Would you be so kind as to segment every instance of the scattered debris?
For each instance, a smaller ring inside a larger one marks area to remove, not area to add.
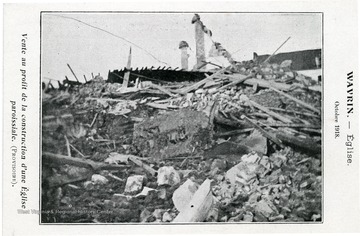
[[[106,81],[99,75],[84,83],[67,79],[57,87],[44,84],[42,105],[42,223],[88,222],[108,223],[113,222],[236,222],[321,221],[322,178],[321,147],[321,82],[312,80],[292,70],[292,62],[287,60],[280,64],[271,63],[270,57],[262,63],[256,60],[237,62],[218,42],[214,42],[212,54],[226,57],[231,65],[210,70],[205,71],[194,71],[165,68],[126,68],[110,72]],[[199,17],[194,17],[194,23],[200,26],[199,31],[211,36],[212,32],[204,26]],[[184,41],[180,44],[186,61],[188,44]],[[52,214],[50,209],[68,212],[71,206],[71,214]],[[80,212],[104,212],[84,214]],[[202,66],[211,64],[201,61]]]
[[[246,185],[250,184],[250,181],[255,181],[257,177],[257,175],[260,170],[259,171],[260,166],[256,163],[249,163],[241,162],[226,172],[226,179],[229,180],[232,185]]]
[[[255,204],[255,213],[256,215],[260,215],[265,217],[268,218],[273,215],[277,215],[278,213],[276,211],[276,207],[270,203],[266,202],[265,200],[261,200]]]
[[[125,191],[123,192],[130,193],[134,193],[139,192],[142,188],[143,186],[144,176],[140,175],[135,175],[128,177],[128,178],[126,182]]]
[[[244,139],[241,143],[242,144],[249,147],[251,150],[259,153],[265,155],[267,154],[267,140],[258,130],[254,130],[249,136]]]
[[[87,181],[83,183],[84,188],[87,190],[92,190],[94,187],[94,182],[90,181]]]
[[[104,160],[105,163],[112,164],[120,164],[120,163],[124,164],[128,164],[129,160],[129,156],[128,155],[124,155],[117,153],[113,152],[111,153],[110,153],[108,158]]]
[[[162,217],[162,222],[172,222],[174,218],[169,212],[164,212],[163,216]]]
[[[138,149],[142,156],[149,156],[155,158],[166,158],[183,155],[193,154],[201,152],[205,146],[211,142],[211,128],[208,119],[204,113],[185,109],[164,114],[146,120],[140,123],[135,125],[134,132],[134,146]]]
[[[101,175],[95,174],[93,176],[92,174],[91,181],[92,181],[96,184],[106,184],[108,183],[108,179]]]
[[[149,195],[149,193],[156,191],[155,189],[147,187],[144,187],[140,193],[135,196],[138,197],[145,197]]]
[[[171,166],[163,166],[165,167],[161,167],[158,171],[157,180],[157,182],[159,186],[164,185],[168,185],[173,186],[178,184],[179,182],[180,184],[180,176],[178,172]]]

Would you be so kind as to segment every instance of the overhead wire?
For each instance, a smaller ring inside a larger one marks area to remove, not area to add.
[[[169,65],[169,64],[163,61],[162,61],[152,54],[152,53],[138,45],[123,37],[115,34],[107,30],[101,28],[97,26],[92,25],[81,20],[77,19],[73,17],[60,15],[52,14],[52,16],[54,16],[69,19],[76,21],[90,27],[101,31],[111,35],[124,41],[145,52],[146,54],[150,56],[157,61],[164,64]]]

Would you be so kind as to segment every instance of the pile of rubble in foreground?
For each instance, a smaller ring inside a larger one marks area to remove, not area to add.
[[[322,182],[321,151],[321,91],[319,84],[290,70],[285,62],[281,65],[259,65],[252,63],[239,63],[236,67],[219,69],[199,82],[176,82],[165,85],[139,79],[132,86],[123,89],[119,83],[106,83],[100,76],[85,84],[68,87],[64,90],[43,88],[42,143],[42,212],[41,219],[43,223],[118,223],[213,222],[282,222],[321,221]]]

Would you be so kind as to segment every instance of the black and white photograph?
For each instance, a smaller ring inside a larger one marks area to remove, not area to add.
[[[250,224],[255,223],[278,224],[300,223],[323,224],[324,175],[323,130],[323,54],[323,12],[209,12],[63,11],[42,11],[40,18],[40,84],[41,88],[40,149],[40,224]]]
[[[360,233],[360,163],[359,42],[359,5],[356,0],[331,1],[327,0],[194,1],[115,1],[106,3],[94,0],[86,3],[3,3],[3,72],[2,149],[2,235],[169,235],[282,234]]]

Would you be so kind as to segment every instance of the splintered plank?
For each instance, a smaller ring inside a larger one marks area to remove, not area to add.
[[[276,111],[278,111],[290,114],[294,114],[304,116],[317,118],[321,118],[320,117],[319,115],[311,114],[312,113],[299,112],[292,110],[285,109],[273,107],[267,107],[270,109]]]
[[[51,153],[49,152],[42,152],[42,154],[44,162],[52,163],[56,163],[61,165],[66,164],[81,167],[87,168],[95,170],[119,170],[127,168],[129,166],[121,165],[110,165],[86,159],[84,159],[73,157],[69,157],[64,155]]]
[[[295,98],[292,96],[277,89],[273,87],[268,87],[272,90],[288,98],[293,101],[294,101],[298,104],[311,110],[319,114],[321,113],[321,111],[306,103],[296,98]]]
[[[226,89],[226,88],[237,85],[237,84],[241,83],[250,78],[251,78],[251,76],[241,75],[243,74],[238,74],[236,78],[234,78],[234,80],[230,83],[226,85],[225,85],[218,90],[221,90]]]
[[[269,81],[262,79],[251,78],[251,76],[250,75],[245,77],[244,75],[238,73],[236,74],[226,75],[220,76],[216,76],[216,78],[222,78],[224,77],[232,79],[234,83],[238,84],[239,83],[243,82],[244,84],[253,86],[256,85],[262,88],[269,88],[271,87],[276,88],[280,90],[287,91],[289,91],[292,86],[293,85],[288,84],[271,81]]]
[[[201,86],[212,80],[224,72],[231,67],[227,67],[222,69],[221,69],[217,71],[213,74],[202,80],[192,85],[182,89],[177,90],[173,90],[173,92],[181,94],[185,94],[197,89]]]
[[[220,137],[218,138],[223,137],[232,136],[241,134],[248,133],[254,130],[254,128],[246,128],[244,129],[238,129],[230,131],[225,132],[217,133],[214,134],[215,137]]]
[[[68,67],[73,75],[77,81],[78,83],[79,81],[76,75],[73,70],[69,64],[67,64]]]
[[[250,85],[252,86],[256,84],[260,87],[263,88],[267,88],[274,87],[280,90],[287,91],[289,91],[292,86],[293,85],[286,84],[284,83],[272,82],[261,79],[250,78],[245,81],[244,80],[244,84]]]
[[[264,136],[265,137],[269,139],[278,145],[279,147],[284,148],[284,146],[280,140],[272,134],[266,131],[249,118],[244,115],[242,115],[243,120],[244,119],[256,129],[261,132]],[[235,116],[231,115],[232,118],[238,121],[238,120]]]
[[[162,86],[155,84],[150,82],[149,85],[151,87],[155,89],[157,89],[166,94],[170,96],[171,97],[175,97],[175,95],[173,94],[167,89]]]
[[[258,109],[263,111],[264,112],[268,114],[285,123],[291,123],[293,122],[289,119],[276,113],[261,105],[251,100],[249,100],[250,104]]]
[[[155,170],[150,166],[144,163],[139,159],[141,158],[133,155],[128,155],[129,160],[133,162],[135,164],[142,168],[148,172],[153,176],[156,176],[157,175],[157,171]]]
[[[169,109],[169,104],[161,104],[153,102],[150,102],[146,103],[146,105],[151,107],[153,108],[167,110]]]

